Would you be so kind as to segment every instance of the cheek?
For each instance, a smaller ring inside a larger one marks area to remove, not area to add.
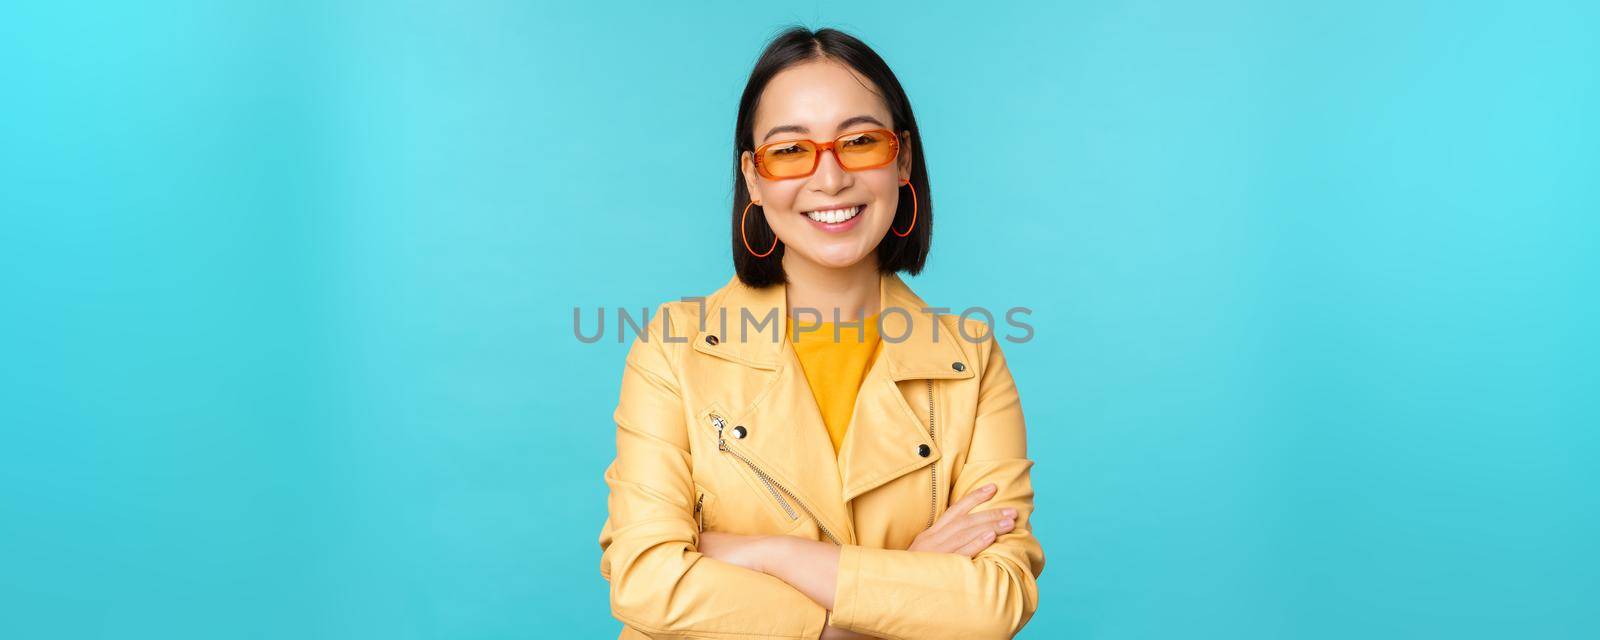
[[[874,184],[872,195],[874,201],[875,213],[883,225],[887,225],[894,218],[902,193],[907,200],[907,206],[909,206],[909,194],[902,189],[897,189],[898,183],[892,180]]]
[[[762,209],[769,216],[769,224],[780,222],[796,212],[796,201],[799,191],[799,186],[794,184],[780,183],[767,183],[762,190],[764,197],[761,205]]]

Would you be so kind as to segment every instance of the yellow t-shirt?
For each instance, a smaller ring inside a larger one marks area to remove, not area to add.
[[[849,322],[838,323],[839,340],[834,340],[834,323],[823,323],[815,330],[791,331],[791,339],[797,356],[802,366],[837,455],[849,424],[858,391],[866,373],[871,368],[880,347],[877,314],[863,318],[860,328]]]

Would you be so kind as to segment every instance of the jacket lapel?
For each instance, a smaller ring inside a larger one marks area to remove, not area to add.
[[[831,442],[799,362],[787,341],[786,286],[780,285],[756,289],[743,284],[736,276],[706,303],[704,326],[691,342],[696,351],[737,363],[743,379],[721,380],[704,393],[711,403],[726,410],[727,428],[745,426],[745,438],[724,437],[728,446],[747,458],[801,502],[801,506],[845,544],[855,541],[853,528],[845,506]],[[706,419],[703,427],[715,431]]]
[[[881,348],[859,391],[848,430],[836,457],[804,371],[788,338],[789,325],[785,285],[749,288],[734,276],[719,294],[706,302],[705,325],[691,340],[695,351],[739,364],[747,379],[722,385],[729,393],[707,390],[710,406],[701,412],[718,411],[728,420],[727,428],[746,426],[746,438],[725,440],[793,494],[807,511],[846,544],[856,540],[848,503],[857,496],[905,474],[941,460],[942,452],[928,434],[926,423],[906,397],[925,398],[925,379],[972,377],[971,362],[958,371],[952,365],[965,357],[945,327],[923,310],[926,306],[895,273],[880,276]],[[931,455],[920,456],[918,445],[928,445]],[[701,427],[714,430],[709,420],[701,420]],[[922,415],[928,412],[925,400],[919,403]]]
[[[953,335],[934,317],[923,310],[928,306],[895,274],[884,274],[880,283],[881,343],[879,357],[863,381],[838,458],[843,490],[842,499],[847,502],[896,478],[940,461],[943,452],[928,432],[927,380],[970,378],[973,373]],[[919,453],[919,445],[926,445],[930,451],[926,458]],[[954,362],[963,362],[962,371],[955,370]]]

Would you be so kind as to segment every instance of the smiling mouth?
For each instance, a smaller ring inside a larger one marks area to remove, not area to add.
[[[851,206],[822,209],[802,212],[802,214],[817,222],[830,224],[848,221],[861,213],[864,209],[863,203]]]

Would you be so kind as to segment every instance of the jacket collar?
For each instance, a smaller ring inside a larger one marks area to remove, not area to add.
[[[691,342],[695,351],[744,365],[752,376],[726,380],[710,391],[711,402],[701,413],[717,412],[732,424],[747,425],[749,436],[728,443],[795,495],[806,509],[845,544],[856,540],[849,502],[857,496],[943,459],[942,452],[923,420],[930,410],[923,398],[933,392],[931,384],[900,386],[906,380],[971,379],[974,369],[947,326],[926,310],[927,306],[895,273],[880,276],[881,349],[859,390],[848,430],[836,457],[798,358],[788,339],[786,285],[752,288],[735,278],[706,301],[704,324]],[[929,455],[920,455],[920,446],[927,445]]]
[[[789,325],[786,284],[757,288],[746,285],[735,274],[723,289],[707,303],[704,325],[693,340],[694,349],[762,369],[776,370],[783,363]],[[880,274],[880,313],[882,344],[879,358],[884,360],[889,377],[896,381],[915,379],[964,379],[972,376],[971,368],[957,371],[953,365],[963,359],[963,352],[955,343],[960,337],[954,335],[928,311],[926,303],[895,273]]]

